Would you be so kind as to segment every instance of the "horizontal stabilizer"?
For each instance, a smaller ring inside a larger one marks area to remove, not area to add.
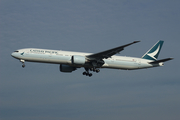
[[[167,59],[156,60],[158,61],[149,62],[150,64],[154,64],[162,62],[165,62],[173,59],[175,58],[165,58]]]

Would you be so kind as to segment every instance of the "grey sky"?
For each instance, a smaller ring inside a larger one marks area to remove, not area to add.
[[[180,2],[177,0],[120,0],[75,0],[64,1],[54,0],[45,0],[41,1],[33,0],[0,0],[0,93],[0,119],[5,120],[32,120],[60,120],[58,119],[67,120],[93,120],[117,120],[121,119],[132,120],[153,120],[151,119],[175,120],[180,119],[179,110],[180,112],[180,77],[179,73],[180,69],[179,60],[180,59],[179,52],[180,39],[179,35],[180,23]],[[127,56],[141,57],[147,50],[159,40],[165,40],[164,44],[158,59],[170,57],[174,57],[175,59],[166,63],[163,67],[142,70],[126,71],[121,70],[101,69],[100,74],[94,74],[91,78],[82,76],[83,68],[77,70],[70,74],[62,73],[59,70],[59,65],[36,63],[26,63],[26,68],[23,69],[20,62],[10,56],[13,51],[19,49],[32,47],[39,48],[56,49],[87,52],[99,52],[110,48],[119,46],[135,40],[140,40],[141,42],[126,48],[120,55]]]

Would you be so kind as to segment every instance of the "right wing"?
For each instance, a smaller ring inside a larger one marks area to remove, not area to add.
[[[124,51],[124,48],[135,43],[139,42],[141,41],[134,41],[134,42],[121,46],[114,48],[101,52],[93,54],[87,56],[85,56],[91,60],[101,60],[105,58],[107,59],[108,58],[122,51],[123,49]]]

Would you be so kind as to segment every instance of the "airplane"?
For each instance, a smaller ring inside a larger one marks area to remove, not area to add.
[[[169,58],[158,60],[157,59],[161,49],[164,42],[160,40],[140,58],[135,57],[117,56],[115,54],[119,53],[124,50],[124,48],[133,44],[140,42],[141,41],[136,41],[114,48],[104,51],[97,53],[92,53],[74,52],[70,51],[54,50],[45,49],[31,48],[20,49],[15,51],[11,54],[11,56],[21,61],[23,69],[25,66],[25,61],[30,62],[49,63],[56,64],[60,64],[59,68],[61,72],[71,73],[71,72],[76,70],[78,68],[84,67],[85,71],[81,74],[91,77],[92,75],[93,74],[88,71],[92,71],[98,73],[100,70],[100,68],[109,68],[113,69],[130,70],[140,69],[156,67],[164,65],[163,61],[164,62],[174,59],[173,58]]]

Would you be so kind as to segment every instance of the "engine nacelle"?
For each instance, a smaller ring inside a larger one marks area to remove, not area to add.
[[[76,55],[72,56],[72,64],[82,65],[85,64],[86,60],[84,56],[81,56]]]
[[[68,65],[62,64],[60,66],[60,71],[63,72],[71,72],[76,70],[76,68]]]

